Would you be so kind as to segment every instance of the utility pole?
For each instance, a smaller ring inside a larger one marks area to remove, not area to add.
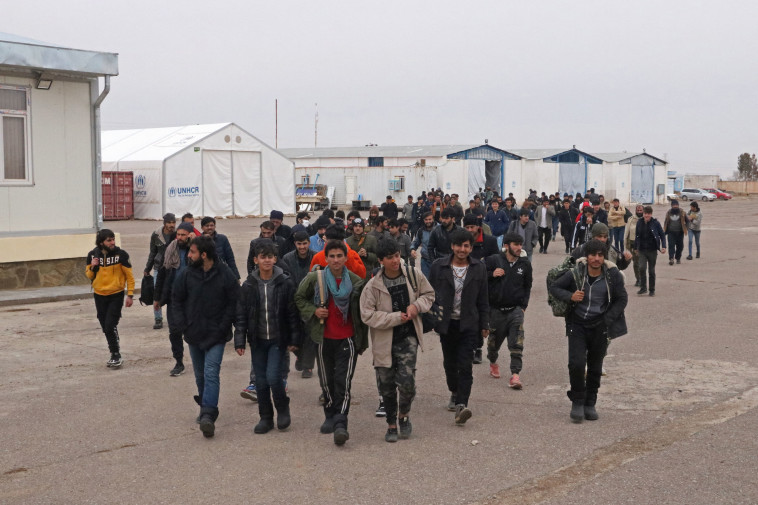
[[[275,148],[278,149],[278,99],[275,99]]]
[[[315,103],[315,121],[314,142],[314,147],[317,148],[318,142],[318,105],[319,104]]]

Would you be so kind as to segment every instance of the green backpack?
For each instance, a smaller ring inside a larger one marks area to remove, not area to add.
[[[565,302],[556,298],[550,293],[550,289],[557,279],[561,277],[565,272],[570,270],[575,267],[576,261],[573,257],[567,256],[560,265],[558,265],[549,270],[546,278],[546,282],[548,294],[548,303],[552,309],[553,315],[556,317],[564,317],[568,316],[573,307],[573,302]]]

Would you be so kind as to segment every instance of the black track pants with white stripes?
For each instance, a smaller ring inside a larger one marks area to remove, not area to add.
[[[353,337],[339,340],[324,338],[322,343],[318,345],[317,354],[320,380],[325,399],[324,411],[326,418],[334,418],[334,426],[347,428],[347,417],[349,412],[351,396],[351,384],[358,356],[355,347]]]

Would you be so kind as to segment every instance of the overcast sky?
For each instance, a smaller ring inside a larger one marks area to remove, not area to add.
[[[489,143],[502,149],[572,147],[591,152],[641,151],[667,158],[678,173],[733,173],[740,152],[758,152],[758,24],[758,2],[678,0],[594,1],[511,0],[471,1],[266,1],[132,0],[124,1],[26,0],[6,5],[0,18],[0,31],[75,48],[119,53],[119,73],[103,106],[103,129],[121,129],[233,121],[272,146],[275,140],[274,100],[279,100],[279,147],[309,147],[314,145],[314,114],[318,103],[318,146],[448,144]]]

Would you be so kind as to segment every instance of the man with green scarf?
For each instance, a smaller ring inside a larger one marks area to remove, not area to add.
[[[365,281],[345,268],[347,257],[347,247],[342,240],[329,240],[324,249],[327,264],[326,268],[309,273],[301,283],[295,295],[295,301],[302,319],[306,322],[310,336],[318,347],[317,351],[319,378],[325,400],[324,408],[325,420],[321,427],[321,434],[333,433],[335,445],[343,445],[349,439],[348,418],[351,396],[351,383],[358,356],[368,348],[367,329],[360,316],[360,297]]]

